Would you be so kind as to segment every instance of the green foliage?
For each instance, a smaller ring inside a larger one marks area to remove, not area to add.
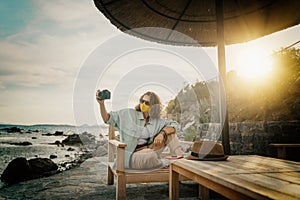
[[[235,72],[231,72],[227,74],[227,103],[229,114],[229,120],[232,122],[237,122],[249,120],[258,121],[275,121],[296,120],[300,120],[300,102],[299,98],[300,92],[300,49],[282,49],[279,51],[274,53],[273,56],[274,63],[272,72],[258,82],[248,82],[237,76]]]
[[[175,116],[177,116],[185,112],[194,112],[194,114],[201,123],[212,122],[216,122],[219,120],[219,116],[218,111],[219,101],[216,101],[216,97],[218,97],[219,89],[217,81],[212,81],[208,83],[202,81],[195,84],[196,85],[191,85],[187,84],[177,95],[174,99],[169,102],[166,108],[166,113]],[[198,116],[199,114],[200,112],[200,116]]]
[[[185,138],[184,136],[184,141],[195,141],[197,136],[197,133],[194,127],[189,127],[186,131]]]
[[[283,49],[273,54],[274,65],[271,73],[257,81],[248,81],[238,76],[236,72],[232,71],[227,73],[227,108],[230,122],[255,121],[271,121],[300,120],[300,50],[293,48],[291,49]],[[185,85],[183,89],[179,92],[175,99],[170,101],[166,109],[167,114],[175,114],[179,115],[185,112],[191,112],[191,107],[198,107],[200,115],[199,118],[199,123],[216,122],[220,121],[218,112],[219,100],[218,101],[219,87],[217,81],[211,81],[207,82],[201,81],[191,85]]]

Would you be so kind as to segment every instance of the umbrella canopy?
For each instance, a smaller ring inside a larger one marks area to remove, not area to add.
[[[218,46],[218,62],[219,70],[221,77],[220,79],[226,91],[226,74],[225,45],[245,42],[282,30],[300,23],[300,0],[204,0],[94,0],[96,7],[117,27],[123,31],[131,30],[128,33],[144,39],[168,44],[177,45],[204,46],[202,47],[214,46]],[[228,117],[226,109],[225,112],[220,114],[226,118],[220,123],[223,124],[222,135],[222,140],[225,154],[230,154]],[[156,27],[169,29],[169,32],[158,33],[145,27]],[[195,40],[195,43],[185,37],[179,37],[177,32],[181,32]],[[220,105],[224,108],[227,105]],[[226,96],[226,93],[220,96]]]
[[[123,31],[130,30],[135,28],[152,27],[159,27],[177,31],[189,36],[199,43],[192,43],[171,32],[167,34],[160,35],[145,29],[139,29],[140,32],[134,31],[130,33],[148,40],[154,40],[165,43],[180,45],[192,45],[213,46],[217,46],[217,20],[216,3],[212,0],[140,0],[94,0],[96,7],[117,27]],[[300,23],[300,0],[225,0],[223,9],[224,29],[224,40],[226,45],[249,41],[298,24]]]

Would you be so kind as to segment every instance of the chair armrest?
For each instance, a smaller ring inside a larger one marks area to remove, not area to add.
[[[109,140],[108,142],[118,148],[125,148],[127,145],[124,143],[119,142],[121,141],[113,140]]]

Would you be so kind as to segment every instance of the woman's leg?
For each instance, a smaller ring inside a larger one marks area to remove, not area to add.
[[[149,148],[153,149],[154,150],[159,154],[157,155],[161,155],[161,154],[167,145],[170,150],[171,155],[178,156],[184,155],[183,154],[183,153],[180,142],[179,141],[176,134],[169,134],[168,136],[167,134],[167,139],[163,144],[159,145],[153,145],[153,142],[150,146],[149,144]]]
[[[137,151],[134,152],[131,157],[131,168],[136,169],[151,169],[160,167],[163,165],[161,161],[158,157],[156,152],[152,149],[148,148],[144,148],[144,149]]]
[[[169,148],[170,150],[170,154],[173,156],[181,156],[183,155],[183,151],[182,150],[181,145],[178,138],[176,134],[169,134],[171,135],[167,135],[167,139],[166,144]]]

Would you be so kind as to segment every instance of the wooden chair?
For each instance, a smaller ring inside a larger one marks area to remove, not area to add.
[[[150,170],[136,170],[126,169],[125,171],[124,164],[125,152],[126,144],[122,143],[116,139],[115,134],[115,129],[111,126],[109,126],[109,130],[108,137],[109,135],[108,150],[108,171],[107,184],[110,185],[114,184],[114,176],[116,176],[116,199],[126,199],[126,184],[140,183],[161,182],[169,182],[169,168],[165,168]],[[185,177],[180,175],[179,180],[189,180]],[[114,161],[116,158],[116,166],[113,170]],[[193,144],[190,142],[183,142],[186,143]]]

